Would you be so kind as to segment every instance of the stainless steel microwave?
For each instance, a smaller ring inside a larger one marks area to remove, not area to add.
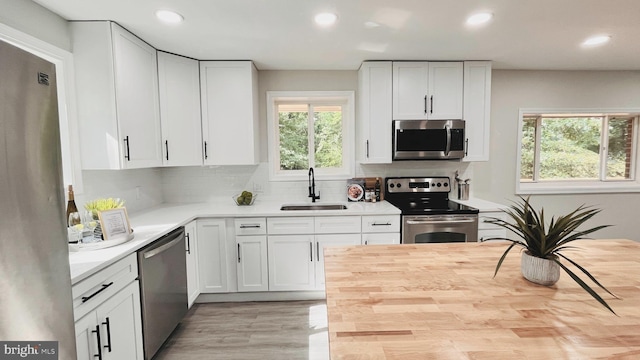
[[[464,120],[395,120],[393,123],[393,160],[428,160],[461,159],[465,156],[465,124]]]

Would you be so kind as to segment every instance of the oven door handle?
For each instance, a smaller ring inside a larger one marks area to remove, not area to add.
[[[443,219],[431,220],[427,219],[423,220],[406,220],[406,224],[411,225],[429,224],[450,223],[454,224],[465,223],[472,223],[476,221],[476,219],[470,218],[466,218],[462,219]]]

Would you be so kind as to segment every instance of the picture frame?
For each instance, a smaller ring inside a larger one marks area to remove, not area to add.
[[[100,224],[102,230],[103,238],[105,241],[117,238],[128,237],[132,232],[127,212],[125,207],[106,210],[98,212]]]

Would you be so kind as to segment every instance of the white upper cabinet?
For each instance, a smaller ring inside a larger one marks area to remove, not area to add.
[[[411,120],[438,119],[461,119],[463,110],[463,62],[393,62],[393,119]]]
[[[202,134],[201,119],[199,63],[195,60],[159,51],[158,56],[158,67],[161,125],[162,130],[163,166],[197,166],[203,164]]]
[[[204,165],[253,165],[259,163],[259,143],[257,70],[251,61],[201,61],[200,65],[202,121],[204,152]]]
[[[392,159],[391,139],[392,113],[392,62],[388,61],[372,62],[363,62],[359,70],[358,77],[359,83],[357,121],[358,132],[359,136],[358,152],[362,164],[391,163]]]
[[[162,165],[161,133],[159,109],[157,59],[155,49],[113,22],[92,21],[90,22],[71,22],[77,92],[82,162],[83,169],[121,169],[153,167]]]
[[[467,148],[466,155],[463,160],[466,161],[485,161],[489,160],[489,154],[491,89],[491,74],[492,70],[490,61],[464,61],[464,108],[463,117],[466,126]]]

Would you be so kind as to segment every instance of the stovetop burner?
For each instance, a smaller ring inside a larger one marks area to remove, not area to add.
[[[477,209],[448,200],[448,195],[451,190],[450,178],[446,177],[395,177],[395,178],[385,178],[385,199],[401,210],[403,215],[429,215],[452,214],[477,214],[479,209]]]

